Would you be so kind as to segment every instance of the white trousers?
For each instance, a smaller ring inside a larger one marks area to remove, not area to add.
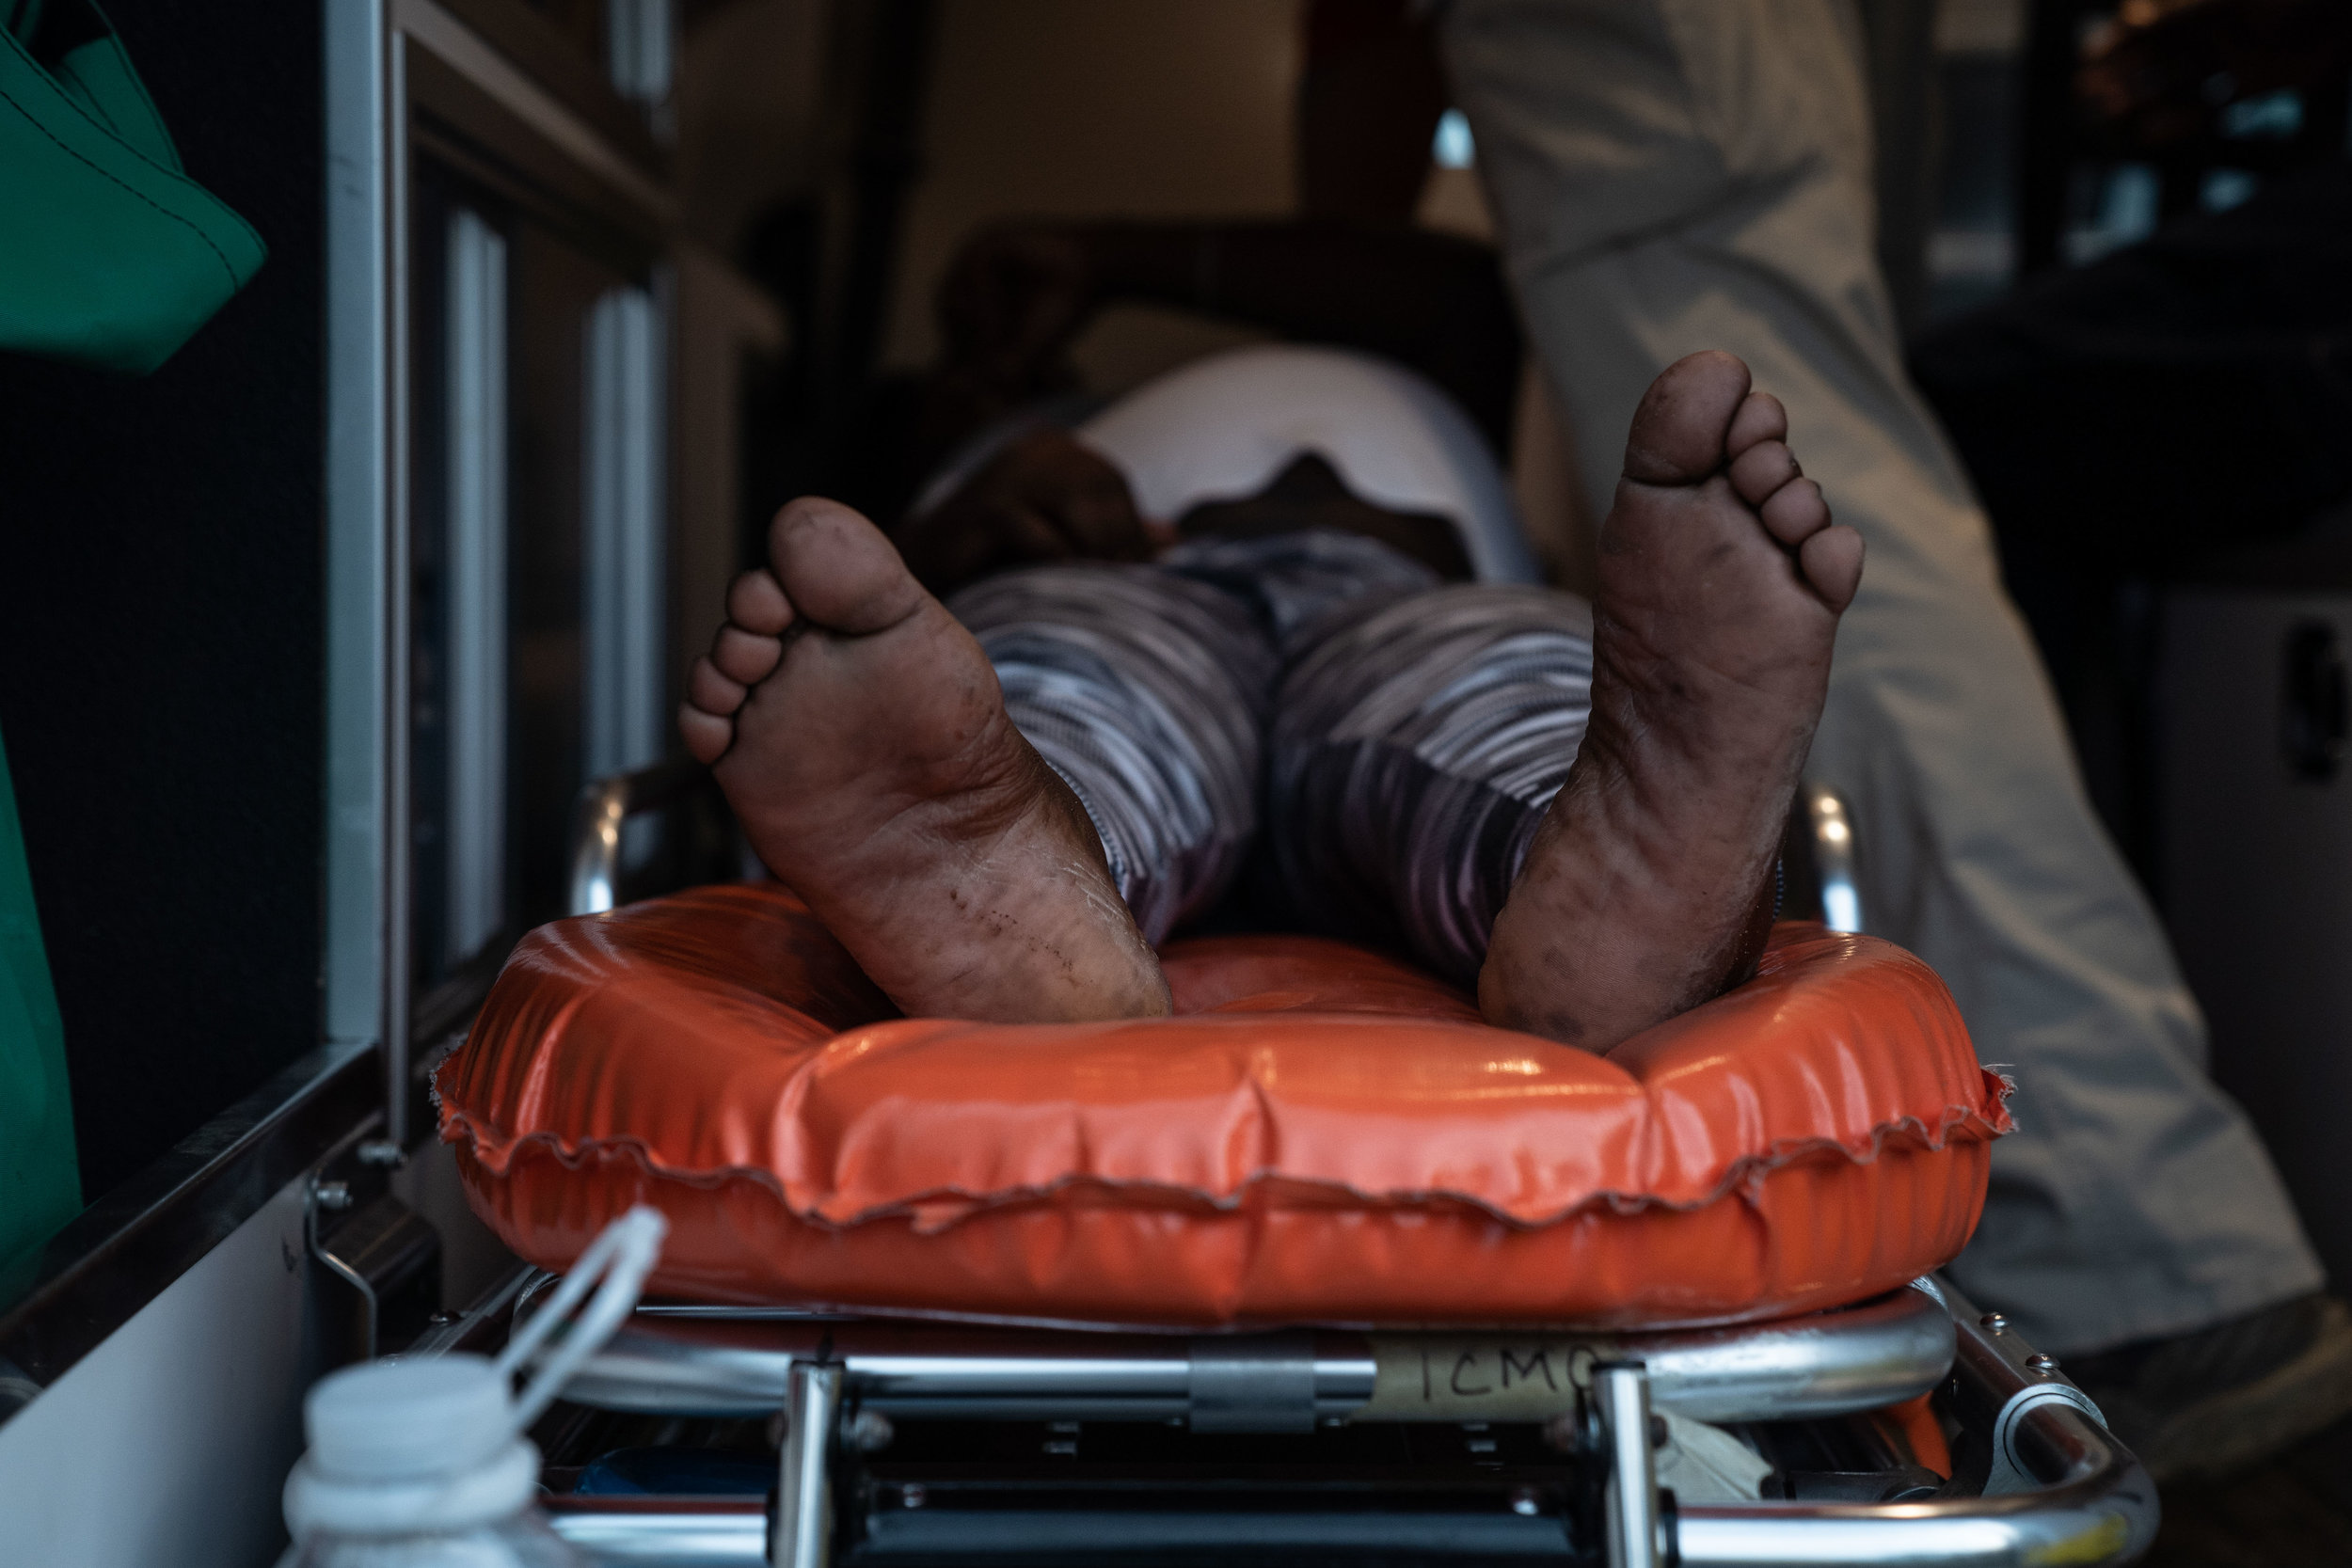
[[[2195,1329],[2317,1288],[2323,1276],[2272,1165],[2243,1114],[2207,1078],[2205,1029],[2153,911],[2089,806],[2048,683],[1999,578],[1987,521],[1935,422],[1906,378],[1875,252],[1870,135],[1857,17],[1842,0],[1453,0],[1440,24],[1457,102],[1468,117],[1527,327],[1584,458],[1593,516],[1606,513],[1630,414],[1651,378],[1686,353],[1728,349],[1788,408],[1791,448],[1868,549],[1860,593],[1840,626],[1828,704],[1807,771],[1842,791],[1856,809],[1866,923],[1931,962],[1954,991],[1983,1060],[2015,1075],[2017,1132],[1994,1147],[1989,1201],[1976,1239],[1950,1272],[1977,1300],[2003,1307],[2041,1347],[2074,1353]]]

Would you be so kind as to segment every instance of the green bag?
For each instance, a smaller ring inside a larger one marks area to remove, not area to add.
[[[143,374],[163,363],[255,274],[266,252],[250,226],[183,173],[175,147],[110,24],[91,0],[0,0],[0,347]]]
[[[12,1273],[6,1265],[46,1240],[82,1207],[61,1023],[49,974],[4,749],[0,746],[0,1280]]]

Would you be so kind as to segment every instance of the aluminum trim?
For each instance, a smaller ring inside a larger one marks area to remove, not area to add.
[[[617,194],[666,229],[675,217],[675,204],[668,193],[586,119],[532,78],[465,23],[431,0],[390,0],[391,26],[423,47]]]
[[[297,1175],[374,1130],[380,1116],[379,1055],[372,1045],[330,1042],[308,1053],[81,1213],[42,1246],[23,1292],[0,1310],[0,1364],[12,1364],[11,1377],[48,1387],[253,1215]],[[0,1424],[24,1406],[0,1404]]]
[[[388,800],[391,648],[386,575],[391,560],[389,534],[398,482],[393,283],[397,261],[391,205],[394,82],[381,0],[323,0],[326,187],[325,192],[326,377],[326,483],[327,754],[325,842],[324,1032],[331,1041],[361,1050],[387,1038],[387,941],[398,915],[389,892],[393,803]]]

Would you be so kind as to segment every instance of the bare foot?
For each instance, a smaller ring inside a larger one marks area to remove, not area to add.
[[[1096,833],[1080,802],[1009,722],[993,671],[971,636],[913,578],[879,530],[848,507],[812,498],[787,505],[770,528],[768,567],[740,577],[728,594],[729,621],[692,671],[679,724],[691,752],[713,768],[756,853],[801,895],[881,988],[909,1014],[1004,1022],[1061,1022],[1164,1015],[1170,1007],[1166,981],[1112,882]]]
[[[1592,721],[1565,784],[1548,812],[1495,928],[1478,990],[1488,1021],[1600,1052],[1716,994],[1752,966],[1770,913],[1768,878],[1824,699],[1836,622],[1859,584],[1864,546],[1852,529],[1833,525],[1818,485],[1802,476],[1786,442],[1787,415],[1775,398],[1751,391],[1747,367],[1728,354],[1704,353],[1677,361],[1653,383],[1633,418],[1623,476],[1600,537]]]

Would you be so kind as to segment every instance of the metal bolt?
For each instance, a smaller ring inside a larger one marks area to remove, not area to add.
[[[1514,1489],[1510,1495],[1510,1506],[1514,1513],[1522,1516],[1534,1516],[1539,1514],[1541,1508],[1540,1497],[1535,1488],[1529,1486],[1521,1486]]]
[[[1980,1317],[1979,1325],[1990,1334],[1998,1335],[2004,1332],[2010,1325],[2005,1316],[1997,1312],[1987,1312]]]
[[[445,1327],[459,1321],[459,1314],[453,1311],[443,1309],[431,1313],[427,1319],[429,1325],[436,1327]]]
[[[389,1139],[373,1139],[360,1142],[356,1150],[357,1158],[364,1164],[387,1168],[397,1168],[405,1164],[405,1152],[397,1142]]]
[[[900,1488],[900,1499],[902,1507],[910,1510],[920,1509],[926,1505],[928,1499],[926,1487],[919,1483],[907,1483]]]
[[[887,1449],[895,1439],[895,1428],[889,1418],[879,1410],[862,1408],[851,1422],[850,1433],[851,1444],[862,1453],[876,1453]]]
[[[315,1199],[319,1207],[329,1212],[340,1212],[350,1208],[354,1200],[349,1185],[342,1180],[320,1181],[315,1187]]]
[[[2060,1364],[2058,1358],[2047,1354],[2036,1354],[2026,1358],[2026,1366],[2034,1372],[2044,1375],[2055,1375],[2059,1370]]]

